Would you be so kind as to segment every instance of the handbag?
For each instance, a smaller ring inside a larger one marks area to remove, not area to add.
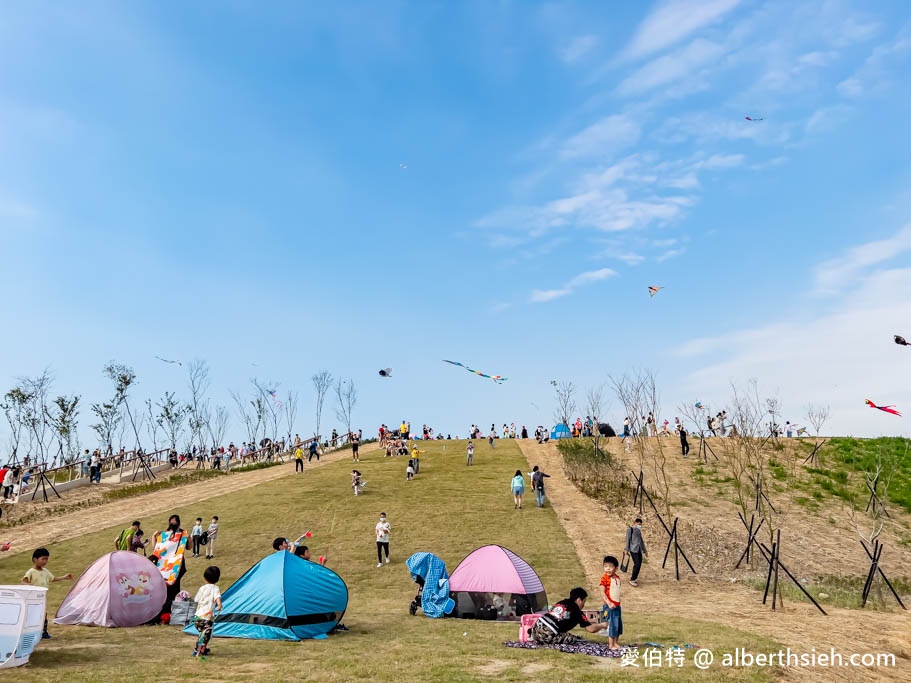
[[[630,557],[629,553],[625,550],[624,550],[621,558],[620,571],[625,573],[628,570]]]

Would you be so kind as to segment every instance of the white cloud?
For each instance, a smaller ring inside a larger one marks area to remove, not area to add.
[[[533,290],[531,297],[531,302],[536,303],[542,303],[551,301],[568,295],[572,292],[567,289],[554,289],[550,290]]]
[[[892,41],[880,45],[874,48],[864,62],[853,75],[840,82],[837,87],[840,94],[847,98],[855,99],[865,95],[881,91],[888,85],[890,73],[895,62],[907,61],[907,57],[911,51],[911,29],[904,27]]]
[[[670,259],[681,255],[685,253],[685,249],[681,248],[677,248],[675,249],[671,249],[659,255],[656,259],[657,263],[662,263]]]
[[[704,66],[716,60],[724,53],[724,49],[718,44],[702,39],[697,39],[681,50],[658,58],[644,65],[620,83],[617,89],[618,94],[623,96],[638,95],[660,86],[664,86],[687,77],[691,77]]]
[[[624,53],[625,59],[637,59],[669,47],[683,40],[690,35],[716,22],[738,5],[741,0],[665,0],[642,21]]]
[[[892,335],[901,331],[896,326],[897,322],[911,319],[911,268],[876,271],[855,284],[854,289],[838,301],[835,309],[817,314],[812,306],[801,307],[798,316],[712,338],[696,339],[686,344],[680,353],[694,366],[684,383],[691,396],[727,398],[731,381],[743,382],[756,377],[761,388],[777,389],[783,399],[784,419],[804,424],[805,405],[812,403],[832,406],[831,419],[826,428],[827,433],[865,435],[894,434],[908,431],[901,420],[864,407],[864,398],[908,408],[911,403],[911,390],[903,373],[896,371],[896,366],[907,363],[907,351],[892,342]],[[705,364],[698,365],[700,357],[706,357]]]
[[[866,269],[886,262],[911,249],[911,223],[888,238],[870,242],[851,248],[842,256],[825,261],[817,266],[814,273],[815,281],[815,293],[820,294],[829,294],[839,292],[861,277]]]
[[[494,314],[501,313],[507,310],[512,306],[511,302],[501,302],[491,305],[490,312]]]
[[[570,44],[562,51],[561,56],[562,60],[567,63],[572,63],[580,59],[591,51],[597,43],[597,37],[592,35],[579,36],[572,40]]]
[[[532,303],[543,303],[551,301],[567,296],[579,287],[589,285],[616,276],[616,272],[608,268],[604,268],[593,271],[583,272],[570,280],[562,287],[558,289],[540,290],[537,289],[532,291],[530,299]]]
[[[710,157],[700,164],[701,168],[710,169],[733,168],[741,165],[745,158],[743,154],[715,154]]]
[[[603,268],[598,270],[586,272],[576,276],[569,281],[566,286],[569,288],[576,288],[580,286],[600,281],[617,275],[616,272],[608,268]]]
[[[28,205],[17,201],[0,198],[0,216],[6,217],[11,219],[28,220],[35,219],[38,215],[37,210]]]
[[[613,114],[605,117],[571,137],[564,144],[561,151],[562,158],[597,157],[607,156],[619,150],[635,144],[639,139],[641,132],[640,125],[627,116],[622,114]]]

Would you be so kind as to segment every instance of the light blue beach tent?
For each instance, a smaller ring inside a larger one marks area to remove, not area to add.
[[[555,425],[551,433],[551,439],[571,438],[571,432],[568,426],[562,423]]]
[[[213,636],[273,640],[286,640],[321,639],[340,622],[347,607],[348,591],[346,584],[335,572],[314,562],[304,560],[286,551],[276,551],[256,564],[228,588],[222,596],[223,609],[214,622]],[[195,627],[191,623],[183,632],[197,635]]]

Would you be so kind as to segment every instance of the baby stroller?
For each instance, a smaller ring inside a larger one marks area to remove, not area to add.
[[[444,563],[439,557],[427,552],[418,552],[409,557],[406,563],[412,578],[419,587],[419,591],[409,606],[409,613],[413,616],[417,614],[417,609],[421,608],[425,615],[431,618],[440,618],[452,613],[455,607],[455,603],[449,596],[449,577]]]

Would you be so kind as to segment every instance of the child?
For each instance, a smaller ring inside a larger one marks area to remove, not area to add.
[[[214,559],[214,550],[215,542],[219,527],[219,520],[218,516],[213,516],[207,530],[208,540],[206,559]]]
[[[199,589],[195,597],[197,605],[194,620],[194,624],[199,633],[196,648],[192,656],[205,660],[209,650],[207,646],[212,633],[215,617],[222,609],[221,594],[217,583],[220,577],[220,569],[216,566],[208,566],[204,572],[203,576],[206,583]]]
[[[150,541],[143,539],[144,533],[141,529],[138,529],[131,538],[131,551],[138,553],[142,551],[143,555],[146,555],[146,547]]]
[[[390,564],[389,553],[389,541],[391,528],[387,520],[386,513],[381,511],[379,521],[375,527],[377,550],[377,557],[378,559],[377,568],[382,567],[383,559],[382,554],[385,550],[385,563]]]
[[[353,469],[351,474],[352,482],[352,486],[354,490],[354,495],[357,497],[360,486],[361,473],[357,469]]]
[[[601,613],[605,615],[608,626],[607,633],[609,641],[608,645],[610,649],[619,649],[618,640],[623,631],[621,609],[621,582],[617,571],[619,563],[614,556],[605,556],[603,560],[604,573],[600,582],[600,589],[604,605]],[[603,631],[600,635],[604,635]]]
[[[473,461],[474,447],[472,441],[469,441],[467,448],[467,465],[472,467]]]
[[[415,470],[413,464],[413,460],[409,460],[406,470],[406,480],[410,481],[414,479]]]
[[[72,580],[72,575],[69,573],[61,577],[55,577],[50,571],[46,569],[49,559],[49,551],[44,547],[34,550],[32,557],[33,567],[28,570],[23,577],[22,582],[32,586],[48,588],[50,583],[63,580]],[[51,638],[47,630],[47,619],[45,614],[42,638],[47,639]]]
[[[192,557],[198,557],[201,544],[201,538],[203,534],[202,518],[197,518],[191,531],[192,545]]]

